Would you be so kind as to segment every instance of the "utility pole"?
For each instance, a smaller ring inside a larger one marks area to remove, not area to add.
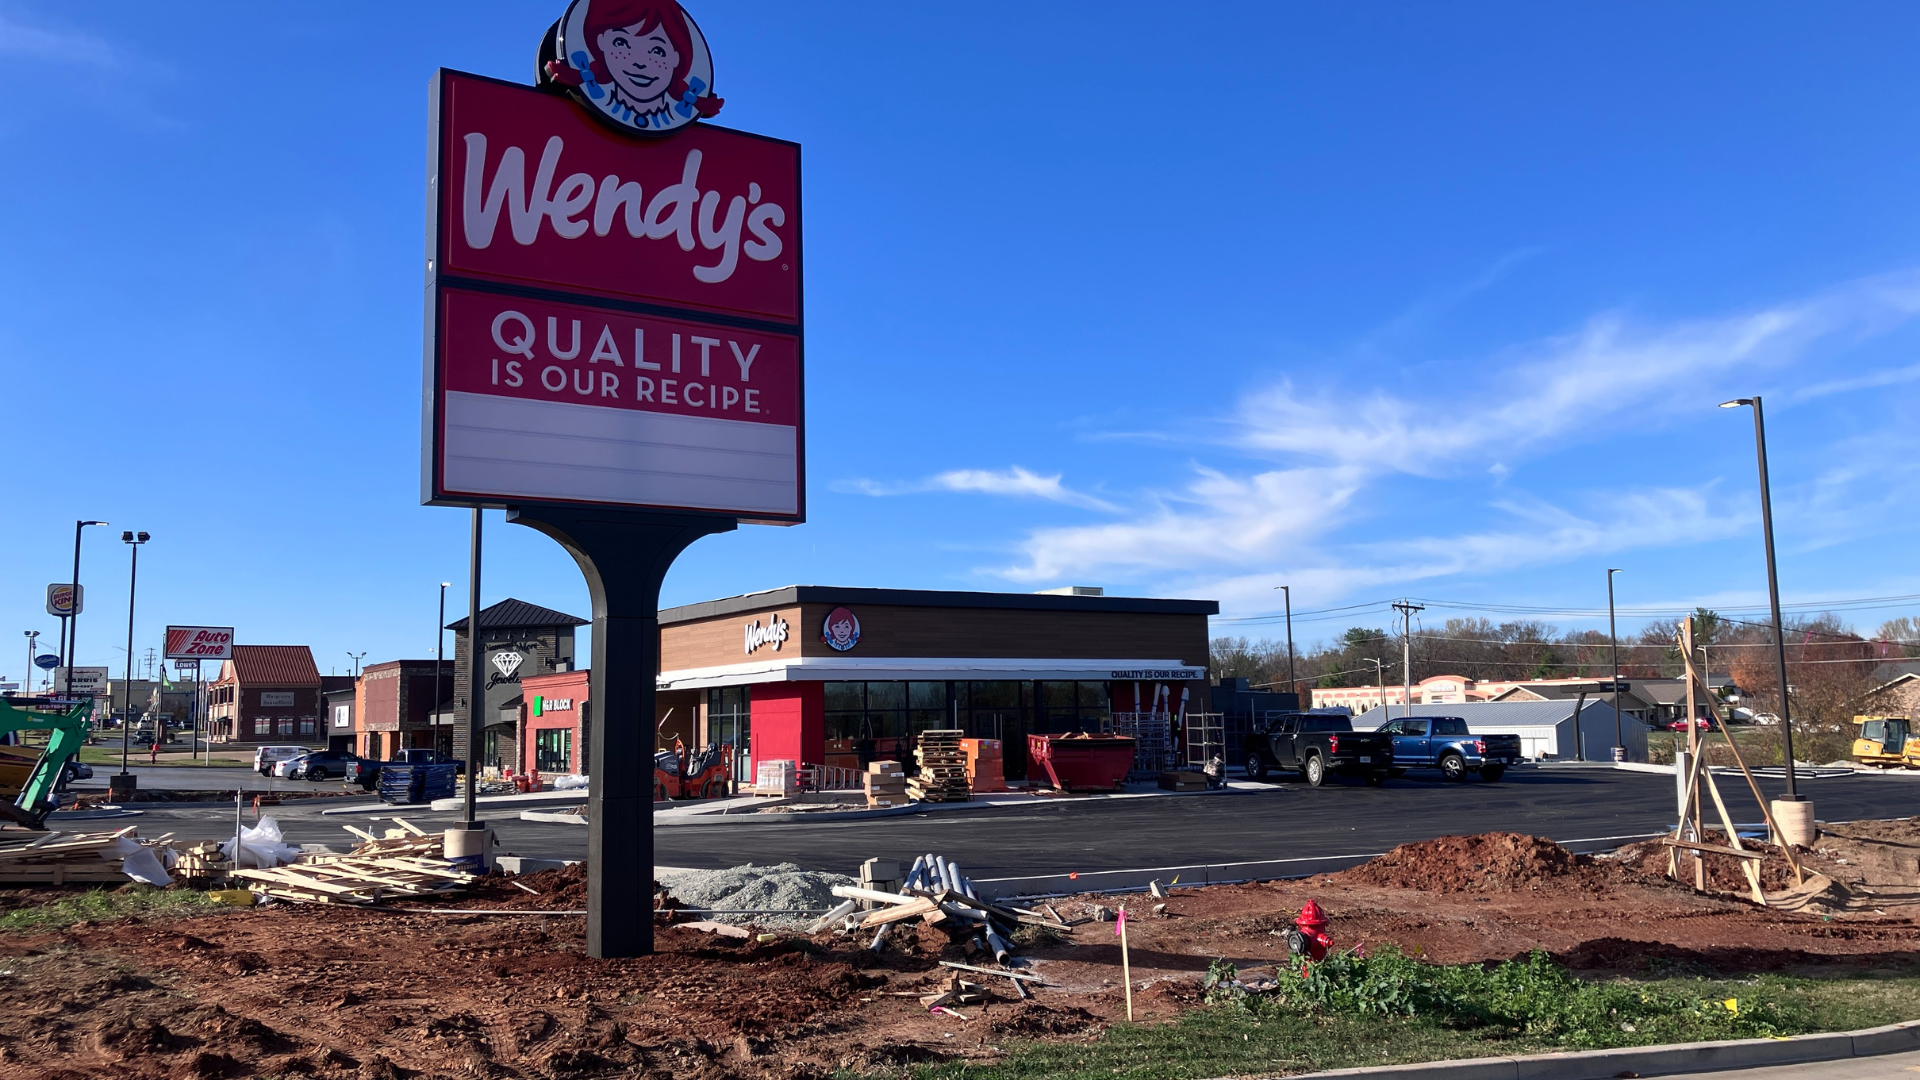
[[[1409,601],[1397,601],[1391,606],[1402,614],[1403,622],[1403,669],[1405,716],[1410,717],[1412,708],[1411,691],[1410,621],[1413,613],[1425,610],[1423,605],[1415,604]]]
[[[1384,675],[1382,662],[1377,658],[1369,658],[1376,668],[1376,684],[1379,690],[1380,707],[1383,713],[1383,725],[1387,715],[1387,706],[1384,691]]]
[[[1298,699],[1298,689],[1295,673],[1294,648],[1291,630],[1290,586],[1285,585],[1275,587],[1282,591],[1285,604],[1285,615],[1289,684],[1289,689]],[[1296,709],[1299,703],[1296,699]]]
[[[1615,762],[1624,761],[1624,752],[1620,706],[1620,681],[1617,634],[1615,620],[1615,605],[1613,575],[1622,571],[1618,568],[1609,568],[1607,572],[1609,603],[1609,631],[1611,647],[1612,673],[1612,703],[1616,724],[1616,738],[1613,752]]]

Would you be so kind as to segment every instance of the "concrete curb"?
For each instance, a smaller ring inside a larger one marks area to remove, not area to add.
[[[1518,1057],[1482,1058],[1324,1071],[1296,1076],[1292,1080],[1344,1077],[1392,1077],[1396,1080],[1605,1080],[1622,1075],[1647,1076],[1799,1064],[1920,1050],[1920,1020],[1851,1032],[1816,1034],[1778,1039],[1753,1039],[1558,1053]]]

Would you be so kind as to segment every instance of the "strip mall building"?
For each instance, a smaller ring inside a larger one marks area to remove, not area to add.
[[[910,751],[912,736],[929,728],[960,728],[973,737],[1002,739],[1008,777],[1026,776],[1025,735],[1099,730],[1111,713],[1165,709],[1205,710],[1208,651],[1207,617],[1219,611],[1214,601],[1106,597],[1089,590],[1026,594],[794,586],[660,611],[662,654],[658,701],[663,737],[683,718],[699,724],[693,742],[730,743],[736,747],[736,776],[747,780],[758,761],[782,760],[856,768],[875,758],[899,758]]]
[[[1208,617],[1219,610],[1214,601],[1106,597],[1085,589],[1063,594],[1017,594],[794,586],[660,611],[662,657],[656,720],[661,744],[732,744],[736,778],[750,781],[758,761],[780,760],[858,768],[868,761],[909,755],[914,734],[932,728],[960,728],[973,737],[1002,739],[1007,777],[1026,776],[1026,734],[1100,730],[1114,712],[1207,709]],[[592,765],[583,758],[592,715],[585,672],[547,674],[523,686],[529,736],[551,768],[566,760],[575,771]]]

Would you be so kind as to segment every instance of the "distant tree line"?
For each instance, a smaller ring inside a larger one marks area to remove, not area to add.
[[[1459,675],[1479,681],[1610,677],[1613,661],[1607,633],[1595,630],[1564,631],[1544,621],[1520,620],[1497,623],[1485,618],[1452,618],[1436,628],[1418,628],[1405,643],[1397,629],[1355,626],[1332,641],[1295,647],[1294,686],[1305,704],[1313,687],[1377,686],[1377,671],[1389,686],[1401,684],[1403,645],[1410,645],[1412,682],[1436,675]],[[1864,697],[1876,686],[1875,670],[1889,661],[1920,658],[1920,622],[1908,616],[1884,622],[1871,637],[1862,636],[1834,614],[1784,620],[1789,679],[1797,739],[1802,730],[1848,737],[1852,716],[1868,707]],[[1776,654],[1768,621],[1733,619],[1704,608],[1695,610],[1696,641],[1705,647],[1710,670],[1728,674],[1743,693],[1740,705],[1762,715],[1777,715],[1780,709]],[[1248,679],[1253,685],[1288,691],[1288,661],[1285,642],[1222,636],[1212,641],[1211,656],[1215,677]],[[1618,642],[1622,679],[1679,677],[1684,671],[1677,642],[1680,619],[1657,620]],[[1796,743],[1796,756],[1809,759]]]

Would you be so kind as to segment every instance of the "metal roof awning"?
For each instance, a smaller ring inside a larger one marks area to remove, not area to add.
[[[959,658],[845,657],[789,657],[721,666],[661,672],[657,685],[660,690],[682,690],[776,682],[815,681],[1055,681],[1176,681],[1205,680],[1208,669],[1169,659]]]

